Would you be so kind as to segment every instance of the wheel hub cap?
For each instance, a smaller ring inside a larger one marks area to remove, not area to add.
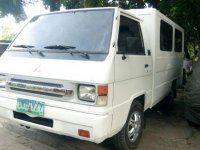
[[[137,138],[139,135],[140,130],[141,126],[141,115],[138,111],[134,111],[136,112],[133,112],[129,120],[128,127],[128,137],[131,142],[134,142]]]

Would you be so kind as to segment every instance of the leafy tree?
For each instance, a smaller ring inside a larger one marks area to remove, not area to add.
[[[185,29],[185,42],[187,46],[189,46],[190,50],[192,47],[193,51],[196,47],[200,47],[200,14],[199,10],[200,10],[199,0],[162,0],[160,3],[160,11],[166,15],[171,19],[173,20],[178,24]]]
[[[145,4],[143,0],[127,0],[129,1],[125,0],[119,0],[119,7],[126,9],[140,8],[144,8],[144,4]]]
[[[13,40],[16,34],[12,31],[12,27],[10,26],[2,26],[0,30],[0,40],[4,40],[11,41]]]
[[[84,7],[84,0],[61,0],[62,5],[67,9],[71,9],[82,8]]]
[[[49,8],[50,10],[51,11],[55,11],[60,10],[61,4],[60,0],[43,0],[43,5],[44,3],[45,8]]]
[[[109,4],[108,0],[85,0],[84,3],[84,7],[102,7],[109,6]]]
[[[10,14],[14,16],[17,22],[22,21],[20,20],[25,20],[27,17],[24,11],[23,7],[25,4],[26,3],[22,0],[0,0],[0,18],[2,18]]]
[[[115,6],[125,9],[129,9],[140,8],[144,8],[145,6],[145,1],[143,0],[111,0],[113,1],[109,1],[109,5],[111,6]]]
[[[147,5],[148,3],[148,7],[152,7],[158,9],[159,9],[160,3],[163,1],[159,0],[144,0]],[[163,0],[165,1],[167,0]]]

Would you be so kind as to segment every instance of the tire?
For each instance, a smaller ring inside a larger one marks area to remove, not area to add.
[[[136,101],[136,102],[133,103],[130,109],[128,117],[126,122],[124,126],[120,132],[115,135],[112,139],[114,145],[117,150],[132,150],[136,148],[139,143],[140,140],[142,135],[144,124],[144,115],[143,108],[142,104]],[[135,121],[135,123],[132,122]]]
[[[173,108],[174,102],[174,98],[172,90],[157,106],[159,111],[163,114],[166,115],[170,114],[169,113]]]
[[[175,99],[174,92],[172,89],[166,98],[166,105],[170,107],[173,106],[174,102],[174,97]]]
[[[175,79],[172,83],[171,93],[172,92],[173,93],[173,97],[176,98],[177,96],[176,85],[176,81]]]

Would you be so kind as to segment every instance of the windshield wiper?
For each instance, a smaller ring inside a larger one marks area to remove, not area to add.
[[[50,49],[59,50],[63,50],[70,53],[72,56],[74,52],[75,53],[79,53],[83,55],[88,59],[90,59],[90,58],[87,52],[80,51],[75,49],[77,47],[72,46],[62,45],[49,45],[51,46],[46,46],[43,48]]]
[[[73,53],[79,53],[83,55],[88,59],[90,59],[90,58],[87,52],[80,51],[75,49],[74,49],[70,50],[70,52],[71,56]]]
[[[57,49],[62,50],[71,49],[75,49],[77,47],[72,46],[58,45],[49,45],[51,46],[46,46],[43,48],[50,49]]]
[[[21,44],[23,45],[13,45],[13,47],[26,48],[34,48],[36,46],[29,45],[25,45]]]
[[[31,55],[33,51],[34,52],[37,52],[39,55],[44,56],[44,55],[41,51],[33,49],[32,48],[36,47],[31,45],[26,45],[20,44],[22,45],[13,45],[13,47],[21,48],[25,48],[29,50],[28,51]]]
[[[30,49],[35,47],[31,45],[25,45],[21,44],[23,45],[13,45],[13,47],[21,48],[25,48],[28,49],[29,53],[31,54],[32,49]]]

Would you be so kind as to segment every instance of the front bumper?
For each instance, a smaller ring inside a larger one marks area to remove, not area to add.
[[[0,117],[7,119],[18,124],[23,124],[23,125],[46,131],[58,134],[63,135],[74,137],[76,138],[94,142],[99,143],[109,137],[111,129],[112,115],[112,114],[97,115],[87,113],[80,112],[72,110],[65,109],[57,107],[49,106],[45,106],[45,113],[44,118],[52,119],[53,121],[53,127],[48,127],[46,126],[33,123],[14,118],[13,110],[14,111],[16,111],[16,106],[17,102],[16,99],[8,98],[4,96],[0,96]],[[90,138],[80,137],[78,131],[80,129],[89,131],[90,135]]]

